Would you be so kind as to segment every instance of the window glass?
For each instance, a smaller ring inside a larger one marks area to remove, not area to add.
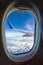
[[[35,18],[33,14],[33,13],[28,10],[24,12],[18,11],[20,10],[14,10],[10,12],[6,17],[4,26],[5,32],[6,43],[6,47],[9,53],[14,54],[12,55],[17,55],[22,54],[29,53],[29,51],[33,48],[34,44],[34,35],[35,31],[34,33],[35,29]]]

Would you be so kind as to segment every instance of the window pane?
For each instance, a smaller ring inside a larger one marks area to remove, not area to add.
[[[28,10],[24,12],[20,12],[19,10],[13,10],[13,11],[9,13],[10,14],[6,16],[8,17],[6,17],[4,26],[5,30],[6,44],[6,45],[8,52],[14,55],[16,55],[23,54],[28,52],[29,54],[29,51],[33,48],[34,42],[34,37],[35,23],[35,18],[33,14],[33,13]]]

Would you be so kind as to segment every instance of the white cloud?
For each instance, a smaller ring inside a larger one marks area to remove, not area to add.
[[[34,30],[34,26],[29,24],[27,24],[26,23],[25,28],[29,30]]]
[[[30,49],[32,49],[33,46],[34,45],[34,37],[22,37],[21,39],[19,38],[16,39],[16,42],[14,38],[12,41],[11,39],[9,41],[7,39],[8,43],[7,44],[9,43],[10,45],[7,45],[8,52],[9,51],[15,54],[17,53],[23,53],[29,51]],[[24,41],[21,42],[20,40],[23,40],[24,39]],[[27,40],[29,40],[27,41]],[[12,45],[12,44],[14,44]],[[12,43],[12,44],[11,44]],[[19,51],[18,51],[19,50]]]
[[[28,24],[26,24],[25,27],[30,30],[32,30],[32,26],[31,26]]]
[[[26,20],[26,24],[24,26],[25,28],[31,31],[34,31],[34,25],[35,24],[29,23],[33,21],[33,18],[31,21],[31,17],[30,19]]]

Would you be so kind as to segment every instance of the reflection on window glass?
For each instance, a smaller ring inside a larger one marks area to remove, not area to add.
[[[13,11],[6,17],[4,26],[5,30],[6,46],[8,51],[8,52],[14,55],[16,55],[26,53],[30,51],[33,47],[34,43],[34,36],[35,22],[35,18],[33,14],[33,13],[28,10],[24,12],[20,12],[19,10],[15,10]]]

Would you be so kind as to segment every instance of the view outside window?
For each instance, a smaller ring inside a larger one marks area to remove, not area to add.
[[[35,24],[35,18],[33,14],[33,13],[28,10],[24,12],[20,12],[19,10],[15,10],[13,11],[6,17],[4,26],[5,30],[6,46],[8,51],[8,52],[14,55],[16,55],[23,54],[28,52],[29,54],[29,51],[33,48],[34,42],[34,38]]]

